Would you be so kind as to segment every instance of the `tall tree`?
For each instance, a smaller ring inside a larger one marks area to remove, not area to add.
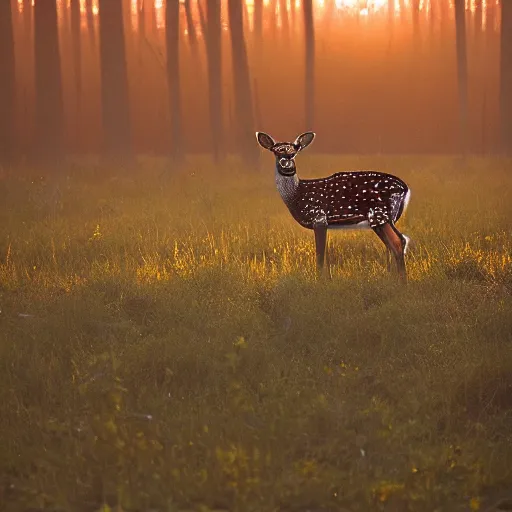
[[[220,163],[225,157],[224,140],[223,103],[222,94],[221,71],[221,7],[220,0],[207,0],[206,38],[205,38],[207,54],[208,80],[210,119],[210,123],[212,138],[214,163]]]
[[[388,30],[389,34],[388,45],[388,52],[392,51],[391,50],[392,45],[394,36],[395,14],[395,1],[393,0],[388,0]]]
[[[268,0],[268,2],[264,7],[270,14],[269,19],[270,17],[270,27],[269,25],[270,38],[275,42],[278,37],[277,20],[278,18],[277,13],[278,5],[277,0]]]
[[[483,17],[482,0],[476,0],[474,15],[474,31],[475,43],[478,45],[480,42],[482,31],[482,23]]]
[[[279,7],[279,12],[281,20],[281,32],[284,36],[284,40],[288,40],[289,36],[289,25],[287,5],[287,0],[279,0],[278,9]]]
[[[15,99],[15,60],[13,31],[12,10],[10,1],[4,1],[0,3],[0,116],[0,167],[11,163],[14,155],[15,135],[15,113],[14,109]]]
[[[23,0],[23,10],[25,37],[28,37],[32,30],[32,0]]]
[[[184,6],[185,8],[185,12],[187,23],[187,28],[189,43],[193,54],[196,59],[200,58],[199,57],[198,46],[198,40],[195,26],[191,7],[190,0],[185,0]]]
[[[491,5],[487,2],[486,9],[486,20],[485,24],[486,40],[487,44],[490,46],[494,43],[495,33],[494,29],[496,22],[496,6]]]
[[[501,60],[500,71],[501,73],[500,86],[501,139],[502,150],[511,157],[512,155],[512,3],[508,0],[502,0],[501,5]]]
[[[462,153],[466,153],[468,149],[468,75],[467,52],[466,32],[465,11],[465,0],[455,0],[456,45],[458,80],[459,113],[460,131],[460,141]]]
[[[96,48],[96,37],[94,21],[93,4],[93,0],[86,0],[86,14],[87,28],[92,49],[95,50]]]
[[[412,16],[413,34],[413,38],[416,48],[419,48],[421,43],[420,15],[420,0],[412,0]]]
[[[235,119],[234,123],[236,128],[237,138],[236,143],[246,164],[251,167],[257,165],[259,153],[257,145],[254,142],[254,117],[253,104],[251,90],[251,83],[243,24],[243,10],[242,0],[228,0],[228,9],[230,29],[233,72],[235,103]]]
[[[75,134],[78,140],[80,136],[82,92],[82,72],[81,68],[82,64],[81,49],[80,8],[80,4],[79,0],[71,0],[71,29],[73,53],[73,66],[75,90],[76,109],[75,122]]]
[[[56,0],[36,0],[34,15],[35,20],[34,29],[35,74],[36,110],[36,124],[35,129],[36,141],[35,145],[39,162],[51,164],[62,155],[64,127],[63,116],[63,105],[61,75],[61,64],[58,35],[57,14]]]
[[[394,26],[395,8],[395,0],[388,0],[388,8],[387,6],[388,12],[388,24],[391,30],[392,30]]]
[[[137,36],[138,40],[139,62],[143,63],[144,48],[147,43],[146,38],[146,17],[144,0],[138,0],[138,7],[137,11],[138,17],[137,16],[138,27],[138,31]]]
[[[131,132],[129,106],[129,97],[127,71],[123,19],[123,0],[99,0],[101,80],[102,118],[104,137],[104,149],[107,155],[117,158],[125,159],[131,157]]]
[[[451,16],[450,3],[445,1],[440,1],[437,6],[439,14],[440,30],[441,42],[444,43],[447,39],[452,40],[451,29],[452,31],[451,19],[450,21]]]
[[[254,77],[253,82],[253,87],[255,115],[255,121],[257,126],[261,128],[262,119],[259,101],[258,84],[258,78],[262,73],[263,38],[263,9],[264,7],[263,0],[254,0],[253,23],[254,36],[253,37],[253,45],[255,45],[255,49],[252,68]]]
[[[305,130],[313,130],[314,124],[314,110],[315,88],[314,84],[315,78],[314,68],[315,66],[315,38],[313,16],[313,9],[312,0],[303,0],[303,11],[305,38]]]
[[[178,1],[174,0],[167,0],[166,5],[166,43],[167,63],[166,67],[167,71],[168,90],[171,126],[170,154],[175,160],[181,161],[183,157],[182,114],[181,105],[181,97],[179,47],[179,11],[180,5]]]
[[[403,25],[406,21],[406,9],[404,0],[399,0],[399,4],[400,20]]]
[[[431,42],[435,41],[434,40],[434,33],[436,20],[438,16],[438,8],[437,4],[432,3],[430,7],[428,19],[429,23],[429,37]]]
[[[263,14],[263,0],[254,0],[254,10],[253,14],[254,18],[254,31],[255,37],[258,42],[261,42],[262,38]]]

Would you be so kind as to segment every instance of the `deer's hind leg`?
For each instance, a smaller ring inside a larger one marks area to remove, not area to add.
[[[386,246],[388,251],[394,256],[397,266],[398,273],[401,279],[405,282],[407,278],[405,260],[405,251],[407,243],[405,236],[401,233],[398,230],[391,221],[375,226],[371,226],[373,230]]]
[[[387,247],[386,248],[386,267],[388,272],[391,272],[392,256],[393,258],[391,250]]]

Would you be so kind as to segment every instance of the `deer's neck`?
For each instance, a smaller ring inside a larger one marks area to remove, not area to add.
[[[292,203],[298,191],[299,183],[299,179],[296,173],[292,176],[284,176],[276,169],[275,176],[277,188],[284,202],[288,205]]]

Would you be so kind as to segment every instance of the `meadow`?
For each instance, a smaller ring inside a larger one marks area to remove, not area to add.
[[[136,169],[114,171],[90,161],[70,162],[66,170],[53,178],[28,171],[0,179],[0,510],[129,511],[357,512],[380,511],[442,512],[512,510],[512,162],[498,159],[441,157],[354,157],[302,155],[297,161],[300,177],[317,177],[341,170],[374,168],[401,176],[413,189],[409,207],[397,226],[414,241],[407,256],[409,283],[404,287],[387,271],[384,246],[372,232],[352,231],[330,234],[332,279],[316,279],[313,234],[294,223],[276,191],[271,160],[266,158],[259,173],[243,172],[234,158],[217,172],[206,157],[191,158],[181,171],[165,172],[165,161],[142,157]]]

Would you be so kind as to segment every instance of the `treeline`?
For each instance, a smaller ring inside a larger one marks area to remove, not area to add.
[[[61,54],[59,43],[57,0],[36,0],[33,9],[30,1],[24,1],[24,7],[33,13],[33,31],[35,109],[33,137],[28,151],[22,150],[16,136],[16,105],[15,52],[13,22],[13,1],[0,1],[0,166],[15,165],[23,156],[39,164],[54,164],[67,154]],[[126,3],[122,0],[99,0],[99,28],[98,41],[100,58],[102,153],[105,157],[127,162],[134,158],[133,130],[129,96],[126,41],[123,13]],[[259,153],[254,136],[258,105],[253,72],[249,64],[244,25],[244,0],[226,0],[233,82],[232,115],[237,151],[248,166],[257,166]],[[186,27],[189,46],[196,52],[200,43],[192,19],[192,0],[165,0],[165,47],[166,55],[164,67],[168,92],[168,124],[166,132],[168,156],[178,164],[186,157],[183,123],[182,78],[180,74],[180,34]],[[194,6],[199,9],[201,30],[204,35],[209,113],[205,116],[211,135],[211,149],[215,162],[221,163],[227,154],[226,129],[223,114],[226,100],[222,92],[223,82],[221,0],[198,0]],[[500,153],[512,154],[512,1],[501,1],[500,79]],[[315,42],[314,10],[312,0],[303,0],[301,4],[304,40],[304,84],[292,86],[304,88],[304,102],[297,107],[304,110],[305,125],[296,129],[315,129],[315,71],[318,48]],[[465,0],[455,0],[455,11],[457,66],[458,72],[461,152],[472,151],[468,140],[468,93],[469,83],[467,59]],[[79,0],[70,0],[69,11],[74,77],[74,93],[77,99],[77,114],[85,108],[82,68],[82,40],[80,34],[81,13]],[[254,0],[254,28],[256,41],[262,41],[263,0]],[[93,0],[85,0],[86,20],[91,36],[96,39],[93,29]],[[413,30],[418,31],[419,0],[413,3]],[[181,28],[180,8],[185,12],[186,26]],[[144,29],[142,14],[139,19],[141,33]]]

